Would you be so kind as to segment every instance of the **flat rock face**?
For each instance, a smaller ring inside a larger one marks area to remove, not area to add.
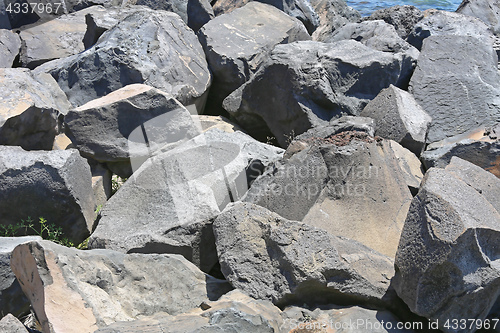
[[[143,5],[155,10],[166,10],[178,14],[187,25],[195,32],[199,30],[200,28],[214,17],[214,12],[208,0],[171,0],[167,1],[151,0],[131,0],[126,2],[126,6],[135,5]]]
[[[346,237],[356,240],[373,249],[390,257],[394,257],[398,244],[400,234],[412,197],[399,163],[388,141],[376,142],[364,133],[356,134],[369,143],[348,136],[357,132],[346,132],[323,139],[303,141],[310,146],[292,156],[287,160],[283,160],[276,164],[255,181],[243,200],[262,206],[289,219],[302,221],[312,226],[324,229],[333,235]]]
[[[337,29],[350,22],[358,22],[362,19],[360,13],[347,5],[345,1],[341,0],[314,0],[310,2],[310,4],[318,15],[320,24],[319,25],[312,35],[314,41],[322,41],[329,37]]]
[[[445,169],[432,168],[426,174],[418,194],[413,201],[402,233],[395,264],[396,270],[394,285],[398,294],[406,303],[412,312],[433,320],[439,320],[440,328],[446,332],[474,332],[476,329],[455,329],[443,326],[448,318],[470,318],[485,319],[499,296],[500,284],[500,269],[497,246],[500,236],[500,216],[497,190],[500,186],[500,180],[470,163],[453,159],[451,165]],[[495,195],[494,204],[490,203]]]
[[[194,110],[201,112],[204,106],[204,95],[210,84],[211,78],[202,48],[193,32],[180,18],[177,14],[144,8],[122,19],[118,24],[101,36],[98,43],[84,52],[61,61],[49,62],[37,70],[49,72],[56,80],[68,97],[73,106],[77,107],[129,84],[144,83],[171,94],[185,106],[193,105]]]
[[[230,134],[219,130],[210,130],[178,147],[151,158],[143,164],[108,202],[101,211],[101,219],[89,242],[90,248],[107,248],[123,252],[160,253],[180,253],[204,270],[209,271],[217,261],[210,220],[217,216],[228,203],[240,199],[248,188],[247,173],[251,172],[254,166],[252,162],[258,160],[263,167],[282,157],[283,150],[263,144],[240,132]]]
[[[16,246],[22,243],[37,240],[41,240],[41,237],[35,236],[27,236],[23,237],[0,237],[0,312],[7,313],[17,316],[23,315],[29,311],[29,301],[23,293],[19,284],[10,266],[10,260],[12,252]],[[11,320],[3,318],[7,321],[2,324],[0,320],[0,329],[5,328]]]
[[[376,128],[375,135],[388,139],[394,140],[410,150],[418,156],[421,154],[425,147],[427,133],[432,119],[415,100],[413,96],[407,92],[392,85],[390,87],[381,91],[378,96],[368,103],[361,113],[362,116],[374,119],[376,123]]]
[[[230,289],[227,283],[207,275],[179,255],[153,255],[133,254],[129,255],[107,250],[82,251],[57,245],[47,241],[38,241],[20,245],[14,249],[11,261],[12,268],[30,301],[44,332],[58,332],[91,333],[99,328],[117,321],[128,321],[160,312],[175,315],[185,312],[211,299],[217,299]]]
[[[85,159],[80,156],[77,150],[51,151],[26,151],[19,147],[0,146],[0,219],[3,225],[17,224],[31,216],[36,226],[40,217],[45,218],[47,222],[61,227],[66,237],[75,244],[81,243],[89,234],[93,227],[95,203],[91,185],[91,177],[90,168]]]
[[[11,314],[10,313],[3,317],[0,321],[0,330],[4,333],[28,333],[28,331],[24,325],[15,317]]]
[[[480,20],[463,14],[437,10],[431,12],[414,26],[412,31],[407,38],[408,42],[420,50],[424,39],[430,36],[450,35],[459,36],[471,36],[481,39],[485,42],[493,43],[493,35],[486,24],[485,24]]]
[[[500,75],[497,68],[497,55],[489,43],[473,37],[457,36],[432,36],[425,39],[415,72],[410,81],[410,91],[419,105],[432,117],[432,121],[427,138],[428,143],[436,142],[468,131],[481,126],[490,126],[496,124],[500,118]]]
[[[400,55],[373,50],[354,40],[344,40],[332,44],[306,41],[283,45],[277,45],[272,52],[269,60],[260,69],[253,78],[226,98],[223,104],[224,108],[253,136],[265,141],[268,136],[274,137],[281,146],[286,147],[288,137],[300,134],[315,126],[326,125],[329,120],[346,115],[358,115],[367,103],[372,99],[384,88],[403,80],[403,61]]]
[[[94,8],[89,8],[78,12],[61,16],[55,19],[40,24],[38,23],[22,27],[20,34],[22,45],[20,59],[22,66],[32,69],[48,61],[71,56],[84,51],[83,37],[87,29],[85,21],[85,15],[92,12]]]
[[[66,97],[51,76],[47,74],[34,74],[29,69],[13,68],[0,68],[0,145],[16,145],[28,150],[37,149],[51,150],[55,136],[59,133],[61,124],[59,117],[67,113],[70,105]]]
[[[385,8],[377,10],[370,15],[369,20],[383,20],[387,23],[393,25],[396,31],[401,38],[406,39],[415,26],[420,20],[424,18],[423,12],[414,6],[406,5],[401,6],[397,5],[389,8]]]
[[[355,300],[362,303],[383,304],[381,298],[385,295],[393,272],[392,263],[390,259],[352,240],[331,235],[325,231],[299,222],[289,221],[259,206],[247,203],[231,204],[214,222],[214,230],[221,269],[225,277],[234,287],[242,290],[254,298],[271,300],[276,304],[285,304],[289,302],[313,303],[317,301],[326,302],[335,300],[349,302]]]
[[[257,2],[250,2],[243,7],[235,10],[230,13],[219,16],[205,25],[200,31],[198,35],[207,57],[208,62],[214,76],[214,81],[211,87],[209,98],[218,105],[222,104],[223,99],[249,79],[269,56],[272,50],[277,44],[288,43],[303,40],[309,40],[310,36],[301,22],[287,15],[275,7]]]
[[[9,68],[13,66],[15,58],[19,55],[19,53],[21,46],[21,41],[18,34],[6,29],[0,29],[0,68]]]
[[[458,7],[457,12],[466,15],[472,16],[477,18],[481,20],[491,28],[496,34],[500,33],[500,8],[497,1],[493,0],[469,0],[461,2],[463,3]]]
[[[141,84],[133,84],[122,88],[98,99],[89,102],[77,108],[70,110],[65,118],[66,133],[83,156],[93,159],[102,163],[125,165],[111,169],[130,170],[129,172],[119,173],[121,177],[127,178],[133,173],[129,158],[140,159],[146,159],[158,149],[166,145],[188,140],[200,133],[188,110],[169,94],[163,92],[150,86]]]
[[[206,310],[197,309],[177,316],[170,316],[163,314],[130,322],[118,322],[98,330],[94,333],[135,333],[139,332],[158,333],[162,333],[168,328],[169,333],[225,332],[243,332],[276,333],[282,332],[283,322],[281,318],[281,311],[269,301],[256,300],[244,294],[238,290],[234,290],[222,296],[218,301],[205,303]]]

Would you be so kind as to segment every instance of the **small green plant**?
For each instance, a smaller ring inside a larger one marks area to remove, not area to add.
[[[0,225],[0,236],[5,237],[14,237],[20,234],[32,234],[40,236],[44,239],[52,241],[65,246],[70,247],[75,246],[69,239],[65,237],[63,231],[61,227],[49,222],[43,217],[39,217],[39,229],[35,227],[35,224],[31,217],[29,217],[25,220],[21,220],[21,222],[14,225]]]
[[[126,182],[128,178],[123,178],[117,175],[113,175],[111,179],[111,195],[114,195],[122,185]]]

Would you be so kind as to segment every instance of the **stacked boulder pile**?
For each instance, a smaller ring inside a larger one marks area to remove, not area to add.
[[[437,10],[421,11],[409,5],[383,9],[363,18],[342,0],[279,0],[79,1],[69,0],[56,12],[44,2],[29,14],[0,10],[0,298],[0,332],[84,333],[277,332],[500,332],[500,101],[499,42],[500,2],[496,0],[465,0],[454,13]],[[14,8],[5,0],[0,8]]]

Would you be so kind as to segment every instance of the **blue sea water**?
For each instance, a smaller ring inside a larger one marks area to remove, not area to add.
[[[391,7],[397,5],[412,5],[422,10],[433,8],[442,10],[453,11],[457,9],[461,2],[461,0],[347,0],[347,4],[360,12],[362,16],[368,16],[376,10]]]

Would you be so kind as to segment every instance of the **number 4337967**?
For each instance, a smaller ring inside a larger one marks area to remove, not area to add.
[[[49,14],[54,13],[58,13],[63,3],[45,3],[47,4],[41,3],[9,3],[5,9],[6,12],[13,14],[17,14],[40,13],[45,13]]]

